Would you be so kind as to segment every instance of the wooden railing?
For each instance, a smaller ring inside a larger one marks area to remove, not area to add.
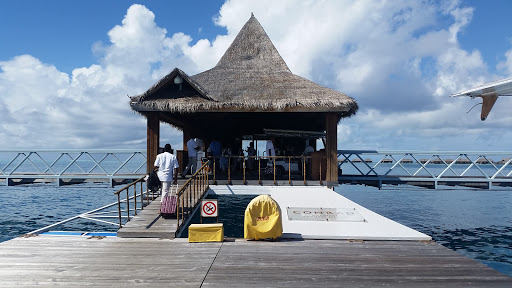
[[[149,205],[150,201],[156,199],[157,195],[155,195],[154,191],[149,191],[146,181],[144,180],[146,176],[144,176],[129,184],[115,192],[114,191],[114,195],[117,195],[118,201],[119,224],[119,228],[123,227],[122,220],[124,211],[126,214],[127,222],[130,221],[130,213],[132,212],[134,216],[137,215],[137,210],[143,210],[145,206]],[[124,191],[126,194],[126,198],[121,201],[121,195]],[[144,193],[146,196],[146,205],[144,205]],[[133,210],[131,210],[130,201],[133,205]],[[136,201],[139,196],[140,198],[140,202]],[[124,203],[125,209],[122,209],[122,205]],[[131,191],[133,194],[133,196],[129,196]],[[138,185],[141,189],[136,189]]]
[[[199,204],[201,200],[209,188],[209,177],[208,172],[209,162],[205,162],[195,173],[178,189],[177,195],[177,233],[183,227],[193,214],[195,209]]]
[[[288,179],[288,184],[292,185],[292,174],[299,175],[304,184],[307,185],[308,180],[312,180],[307,175],[311,168],[307,164],[308,161],[313,161],[311,156],[222,156],[218,157],[208,157],[212,164],[210,165],[213,183],[216,183],[219,178],[218,171],[220,170],[219,163],[222,159],[227,162],[227,182],[230,183],[235,178],[232,174],[232,167],[233,161],[239,161],[241,165],[242,178],[237,180],[243,180],[243,184],[247,184],[247,180],[249,179],[247,171],[248,162],[252,160],[255,167],[251,170],[257,170],[257,176],[258,184],[262,184],[264,178],[269,179],[270,176],[276,186],[277,184],[277,179]],[[318,165],[318,180],[322,186],[322,180],[325,176],[325,166],[323,171],[322,169],[322,165]],[[269,161],[273,164],[269,166],[272,171],[270,174],[264,172],[267,166]],[[321,157],[321,161],[325,161],[326,156]],[[292,162],[296,170],[292,172]],[[295,163],[291,160],[296,160]]]

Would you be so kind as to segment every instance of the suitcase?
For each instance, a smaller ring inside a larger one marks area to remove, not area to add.
[[[171,216],[176,214],[177,204],[177,197],[175,196],[170,196],[171,193],[168,194],[161,197],[163,197],[160,208],[160,214],[165,217],[167,216]],[[178,187],[176,184],[175,188],[177,194]]]

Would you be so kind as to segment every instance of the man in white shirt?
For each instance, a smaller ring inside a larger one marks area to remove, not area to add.
[[[164,147],[164,153],[158,154],[154,164],[154,168],[159,170],[157,173],[159,178],[162,183],[162,195],[161,200],[168,194],[171,186],[171,182],[174,182],[174,184],[177,184],[177,173],[176,169],[179,167],[178,162],[176,156],[171,153],[172,149],[170,144],[166,144]],[[170,196],[175,196],[174,194]]]
[[[201,151],[202,149],[203,142],[201,139],[197,138],[192,138],[190,139],[189,139],[186,145],[187,146],[188,154],[188,163],[184,170],[182,172],[181,176],[183,179],[187,175],[189,171],[193,174],[196,172],[197,168],[197,153]]]
[[[267,154],[267,156],[275,156],[275,151],[273,143],[274,138],[271,138],[271,139],[267,141],[266,145],[266,149],[265,150]]]

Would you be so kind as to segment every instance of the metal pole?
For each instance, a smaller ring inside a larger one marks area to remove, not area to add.
[[[137,200],[136,189],[136,185],[132,186],[134,187],[134,215],[137,215]]]
[[[306,159],[303,155],[303,171],[304,185],[306,185],[306,163],[305,159]]]
[[[230,173],[231,169],[231,156],[229,156],[228,161],[228,184],[231,183]]]
[[[179,216],[180,200],[181,198],[179,193],[180,191],[178,190],[176,194],[177,199],[176,203],[177,203],[176,215],[177,219],[177,225],[179,228]]]
[[[273,172],[274,176],[274,185],[276,185],[276,169],[275,160],[275,156],[272,157],[274,157],[273,160],[273,168],[274,172],[273,170],[274,174]]]
[[[120,196],[120,194],[117,194],[118,200],[118,207],[119,223],[119,228],[122,228],[122,222],[121,218],[122,220],[121,211]]]
[[[143,193],[144,193],[142,181],[140,181],[141,198],[140,203],[141,201],[141,210],[145,209],[144,208],[143,199]]]
[[[291,185],[291,157],[288,158],[289,162],[289,185]]]
[[[258,161],[258,182],[261,186],[262,183],[261,182],[261,159],[259,156]]]

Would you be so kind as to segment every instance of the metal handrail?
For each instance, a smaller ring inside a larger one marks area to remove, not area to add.
[[[152,194],[151,200],[155,199],[154,191],[149,191],[145,177],[147,176],[144,176],[116,191],[113,195],[117,195],[118,200],[117,202],[118,208],[119,228],[122,228],[122,221],[123,215],[122,217],[121,202],[120,195],[122,192],[126,192],[126,198],[124,201],[126,203],[126,209],[124,210],[128,214],[126,215],[127,221],[130,221],[130,200],[133,199],[133,216],[137,215],[137,209],[142,210],[144,209],[144,192],[146,195],[146,206],[149,205],[150,193]],[[140,195],[140,207],[138,207],[137,202],[137,195]],[[137,186],[138,182],[140,185],[140,193],[138,194],[137,190]],[[134,196],[130,197],[130,188],[133,187],[133,195]],[[146,189],[144,189],[143,183],[146,183]]]
[[[78,175],[82,177],[96,178],[100,177],[115,178],[128,176],[130,178],[143,174],[139,171],[146,166],[147,159],[145,150],[129,149],[113,149],[109,150],[101,149],[89,149],[85,150],[75,149],[58,150],[50,149],[39,149],[35,150],[23,149],[0,149],[0,170],[0,177],[7,179],[19,177],[42,178],[60,179],[67,176]],[[121,154],[127,154],[128,158],[121,160],[118,156]],[[73,166],[77,172],[71,171]],[[137,158],[134,156],[142,156]],[[124,170],[124,174],[120,173]]]
[[[491,186],[493,182],[512,182],[512,152],[467,152],[445,151],[388,151],[366,150],[338,150],[338,159],[339,168],[343,170],[343,174],[346,179],[360,180],[370,178],[378,179],[380,182],[399,177],[413,181],[432,181],[436,188],[438,183],[462,181],[473,182],[484,182]],[[490,156],[502,158],[501,160],[493,161]],[[367,161],[362,158],[373,157]]]
[[[209,162],[205,162],[178,190],[176,194],[177,200],[177,208],[176,212],[177,222],[177,234],[183,226],[189,221],[195,210],[198,206],[200,201],[202,200],[209,188],[209,174],[208,172]]]

